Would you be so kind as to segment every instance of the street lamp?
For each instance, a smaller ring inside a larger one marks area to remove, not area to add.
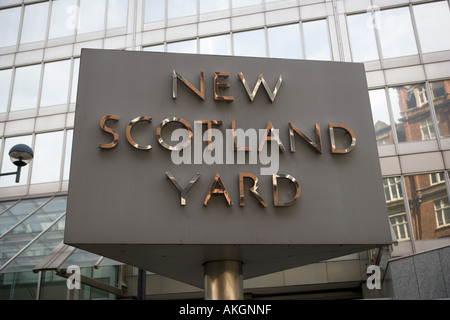
[[[32,149],[28,146],[24,144],[19,144],[15,145],[10,149],[9,154],[10,158],[13,163],[13,164],[17,166],[17,171],[13,172],[5,173],[1,173],[0,176],[12,175],[16,174],[16,178],[15,182],[18,183],[20,179],[21,167],[25,166],[31,162],[34,154]]]

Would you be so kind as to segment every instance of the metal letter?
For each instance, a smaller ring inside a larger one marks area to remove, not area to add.
[[[204,83],[204,74],[202,71],[200,74],[200,91],[197,89],[190,83],[174,70],[173,71],[173,99],[177,99],[177,78],[199,97],[203,100],[205,100]]]
[[[258,151],[261,152],[263,148],[266,141],[269,140],[273,140],[277,141],[278,144],[281,151],[284,152],[285,152],[285,148],[278,136],[275,132],[273,127],[270,121],[269,122],[263,137],[260,143],[260,145]],[[269,136],[268,137],[269,130],[271,135]]]
[[[207,206],[209,200],[212,194],[223,194],[228,204],[228,206],[232,206],[232,202],[225,187],[219,175],[219,173],[216,173],[215,177],[206,197],[204,202],[204,206]],[[215,188],[218,183],[220,188]]]
[[[331,152],[334,153],[343,154],[351,152],[354,148],[356,143],[356,138],[353,132],[348,126],[341,124],[329,124],[329,131],[331,143]],[[350,136],[351,138],[351,142],[350,146],[344,149],[337,149],[335,143],[335,141],[334,128],[338,128],[343,130],[347,132]]]
[[[148,151],[152,148],[150,144],[146,145],[140,145],[134,141],[132,137],[131,136],[131,131],[133,126],[138,122],[142,121],[146,121],[151,122],[152,118],[147,116],[141,116],[135,118],[131,120],[131,122],[127,125],[126,132],[127,141],[135,148],[140,150],[144,150]]]
[[[259,194],[257,191],[258,187],[258,179],[255,174],[249,173],[239,173],[239,180],[240,200],[240,206],[244,206],[245,205],[244,198],[244,178],[249,178],[253,180],[254,184],[252,188],[250,188],[251,193],[252,193],[263,207],[267,207],[267,204]]]
[[[242,72],[239,72],[238,74],[251,101],[253,101],[261,83],[262,83],[272,103],[273,102],[274,102],[276,96],[281,85],[282,81],[282,75],[280,75],[277,83],[275,87],[273,92],[271,91],[262,74],[260,74],[260,75],[255,86],[253,90],[253,92],[251,92]]]
[[[229,102],[234,100],[234,96],[222,96],[218,94],[219,88],[223,88],[225,89],[230,87],[230,84],[226,83],[219,83],[218,81],[218,77],[225,77],[225,78],[229,76],[229,73],[221,72],[214,72],[214,99],[217,101],[227,101]]]
[[[273,174],[272,176],[273,186],[273,190],[274,206],[288,206],[293,205],[300,196],[301,192],[301,189],[299,184],[297,180],[292,176],[288,174]],[[280,178],[285,178],[291,181],[294,185],[296,189],[296,193],[293,199],[289,201],[283,202],[279,202],[278,197],[278,190],[277,179]]]
[[[303,139],[312,147],[317,151],[317,152],[322,153],[322,147],[320,131],[320,127],[318,123],[315,124],[316,129],[317,143],[314,142],[291,123],[289,121],[289,128],[290,140],[291,152],[295,152],[295,150],[294,132],[296,133]]]
[[[160,145],[167,149],[171,151],[176,150],[180,150],[186,147],[191,143],[191,139],[193,135],[193,132],[191,127],[187,121],[181,118],[177,117],[171,117],[163,120],[157,128],[156,134],[158,142],[160,143]],[[168,144],[163,140],[161,136],[162,129],[168,122],[178,122],[185,126],[188,129],[189,133],[189,137],[183,146],[180,147],[172,146]]]
[[[103,117],[102,117],[100,121],[100,128],[105,132],[109,133],[113,135],[113,141],[107,144],[99,144],[99,147],[103,149],[109,149],[113,148],[118,144],[119,140],[119,136],[117,132],[106,126],[105,122],[109,120],[119,121],[120,117],[115,115],[107,115]]]
[[[195,120],[195,122],[204,125],[202,124],[207,124],[208,140],[208,148],[211,149],[210,144],[211,146],[212,140],[212,125],[217,125],[221,126],[222,125],[222,121],[218,120]]]
[[[187,199],[186,201],[187,192],[193,185],[198,179],[201,176],[198,172],[191,178],[187,185],[183,188],[178,182],[174,176],[168,171],[167,170],[166,174],[169,179],[176,187],[180,192],[181,196],[181,205],[185,207]]]

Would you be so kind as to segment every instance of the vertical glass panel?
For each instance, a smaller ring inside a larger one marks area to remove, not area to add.
[[[17,7],[9,9],[4,9],[0,10],[0,47],[12,46],[17,44],[21,14],[22,7]]]
[[[60,37],[73,36],[76,27],[77,15],[78,12],[77,7],[77,0],[57,0],[52,2],[51,18],[50,22],[49,39],[59,38]]]
[[[264,29],[260,29],[256,30],[248,31],[244,32],[234,33],[233,37],[234,41],[234,56],[245,56],[262,57],[266,57],[266,47],[265,40]]]
[[[67,285],[66,283],[67,279],[63,277],[59,276],[52,270],[50,271],[43,271],[42,274],[40,286],[39,300],[61,300],[66,299],[67,295]]]
[[[449,6],[447,1],[436,2],[413,6],[413,10],[418,31],[419,39],[422,51],[424,53],[437,51],[450,50],[450,13]]]
[[[370,90],[369,93],[370,100],[373,119],[377,145],[383,145],[392,144],[393,140],[388,108],[385,91],[384,89],[380,89],[376,90]]]
[[[414,235],[416,240],[441,238],[450,236],[450,206],[443,173],[433,173],[409,176],[405,179],[407,190],[411,213],[411,218],[414,231]]]
[[[8,69],[4,70],[0,70],[0,113],[3,113],[7,111],[8,102],[9,98],[10,88],[11,81],[12,69]]]
[[[44,75],[42,88],[41,101],[41,107],[57,105],[63,104],[67,103],[68,99],[68,94],[70,74],[71,60],[66,60],[44,64]]]
[[[73,60],[73,71],[72,82],[71,97],[70,102],[73,103],[76,101],[77,94],[78,82],[79,68],[80,60],[81,59],[77,58]]]
[[[11,111],[13,111],[36,108],[37,104],[41,69],[41,65],[35,65],[31,66],[21,67],[15,70],[15,76],[13,94],[11,105]]]
[[[231,38],[229,34],[204,38],[200,38],[200,53],[203,54],[229,55],[231,55]]]
[[[20,43],[27,43],[45,40],[46,29],[47,25],[48,6],[48,2],[38,3],[39,4],[29,5],[25,6],[25,10]]]
[[[375,14],[380,24],[380,26],[378,30],[379,34],[383,58],[391,58],[410,55],[417,54],[417,49],[409,10],[408,6],[400,8],[388,10],[376,11]]]
[[[269,28],[267,29],[268,33],[269,53],[270,57],[277,58],[302,59],[302,50],[300,38],[300,30],[298,24],[289,25]]]
[[[232,7],[235,8],[242,7],[246,6],[257,5],[262,3],[262,0],[232,0]]]
[[[319,20],[315,21],[303,23],[304,40],[306,59],[315,60],[331,60],[331,49],[329,40],[327,20]]]
[[[128,0],[108,0],[108,7],[107,28],[109,29],[116,28],[125,27],[127,23],[128,5]]]
[[[383,178],[383,185],[388,212],[390,222],[398,241],[404,241],[410,239],[410,234],[407,221],[406,215],[406,211],[404,206],[403,195],[401,185],[400,177],[392,177],[388,178]]]
[[[417,85],[409,85],[396,87],[388,89],[391,102],[398,139],[399,142],[404,142],[426,140],[435,139],[436,135],[430,111],[430,106],[426,92],[425,86],[422,83]]]
[[[441,137],[450,137],[450,80],[444,80],[430,83],[430,87],[437,120]]]
[[[171,43],[167,44],[167,52],[178,53],[189,53],[193,54],[197,53],[197,40],[186,40],[188,41],[183,41]]]
[[[361,62],[374,60],[378,60],[378,55],[375,35],[374,31],[374,27],[372,23],[372,13],[366,13],[364,14],[360,14],[347,16],[347,24],[350,41],[351,48],[352,52],[352,57],[354,62]]]
[[[34,150],[33,168],[32,172],[31,183],[41,183],[55,181],[59,181],[61,172],[60,173],[62,155],[64,132],[62,131],[57,131],[57,132],[38,134],[36,136],[36,140]]]
[[[32,147],[32,135],[27,136],[13,137],[4,139],[4,150],[2,160],[1,171],[2,173],[9,172],[16,172],[17,168],[11,161],[9,155],[9,151],[14,145],[19,144],[25,144]],[[28,179],[28,172],[30,165],[29,165],[22,167],[20,179],[19,183],[15,183],[15,175],[2,176],[0,180],[0,187],[18,186],[26,184]]]
[[[153,22],[158,21],[165,20],[165,0],[145,0],[144,22]]]
[[[73,134],[73,130],[68,130],[66,136],[66,141],[65,154],[64,163],[63,180],[69,180],[70,170],[71,156],[72,148]]]
[[[104,29],[105,9],[105,0],[80,0],[80,7],[79,14],[80,16],[78,33],[83,34],[91,32],[100,31]]]
[[[200,13],[204,13],[218,11],[225,10],[229,9],[229,3],[228,1],[220,0],[200,0]]]
[[[1,274],[0,275],[0,299],[5,300],[36,300],[37,294],[37,288],[38,278],[39,274],[29,271],[28,272]]]
[[[142,48],[142,51],[155,52],[164,52],[164,44],[160,44],[160,45],[149,46],[145,47]]]
[[[197,13],[197,0],[167,0],[168,2],[168,19],[171,19],[186,16],[196,15]]]

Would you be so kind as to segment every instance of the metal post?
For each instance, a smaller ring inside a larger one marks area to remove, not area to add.
[[[231,260],[220,260],[218,261],[212,261],[204,264],[204,288],[205,300],[243,300],[243,285],[242,262]]]
[[[146,298],[146,270],[138,268],[138,286],[137,299],[140,300],[145,300]]]

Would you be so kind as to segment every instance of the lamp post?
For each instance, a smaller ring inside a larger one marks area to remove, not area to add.
[[[17,166],[17,171],[13,172],[3,173],[0,174],[0,176],[12,175],[16,174],[16,178],[15,182],[18,183],[20,179],[21,167],[25,166],[31,162],[33,158],[34,154],[32,149],[28,146],[24,144],[18,144],[16,145],[15,145],[10,149],[9,154],[10,158],[13,163],[13,164]]]

